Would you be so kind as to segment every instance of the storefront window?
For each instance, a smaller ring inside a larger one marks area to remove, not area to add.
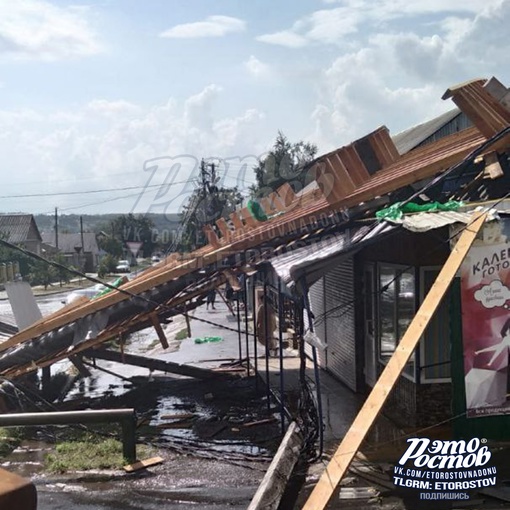
[[[395,350],[415,315],[415,278],[414,269],[395,265],[379,264],[379,356],[383,364],[387,362]],[[413,357],[407,365],[404,372],[414,378],[414,352]]]

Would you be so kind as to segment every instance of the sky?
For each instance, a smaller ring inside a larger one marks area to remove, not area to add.
[[[447,87],[472,79],[496,77],[510,87],[508,28],[510,21],[510,0],[255,0],[94,0],[88,1],[0,0],[0,212],[52,213],[56,206],[61,214],[179,212],[194,187],[201,159],[216,163],[223,185],[239,187],[244,193],[254,181],[252,166],[271,148],[279,130],[293,142],[303,140],[317,145],[319,155],[347,144],[385,124],[392,135],[453,108],[452,102],[440,100]]]

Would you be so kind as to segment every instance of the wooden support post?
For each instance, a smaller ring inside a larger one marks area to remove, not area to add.
[[[266,215],[270,215],[272,213],[273,209],[271,202],[268,197],[262,197],[259,202],[261,206],[266,214]]]
[[[293,469],[299,457],[300,450],[303,444],[303,440],[296,422],[292,422],[290,425],[282,442],[262,481],[249,505],[248,510],[276,510],[279,506],[280,502]]]
[[[499,162],[498,156],[496,152],[490,152],[484,157],[485,163],[485,168],[484,175],[491,179],[495,179],[503,176],[504,174],[503,170]]]
[[[278,212],[282,211],[286,208],[281,198],[276,192],[273,192],[268,195],[268,198],[272,207]]]
[[[187,334],[188,338],[191,338],[192,335],[191,330],[190,318],[187,312],[187,307],[185,302],[184,305],[184,314],[186,322],[187,330]]]
[[[167,373],[172,373],[200,379],[208,379],[220,376],[221,375],[211,370],[186,365],[135,355],[124,353],[124,363],[131,365],[138,366]],[[107,350],[97,349],[87,351],[86,355],[99,359],[121,363],[123,362],[120,353]]]
[[[215,248],[219,248],[220,246],[220,242],[218,237],[217,237],[216,233],[211,225],[205,225],[203,228],[203,232],[204,232],[208,240],[209,244]]]
[[[462,263],[478,233],[481,229],[488,213],[475,213],[473,219],[466,227],[426,297],[369,396],[326,468],[305,504],[302,510],[323,510],[327,504],[377,417],[424,332]]]
[[[285,206],[285,207],[289,207],[293,201],[295,197],[294,191],[293,190],[291,186],[288,182],[287,182],[278,188],[277,192],[278,194],[281,198]]]
[[[221,218],[216,221],[216,224],[221,233],[222,237],[226,240],[228,240],[232,232],[229,227],[225,219]]]
[[[159,340],[161,344],[164,349],[167,349],[169,346],[166,336],[162,328],[157,315],[155,314],[151,314],[150,316],[150,320],[158,336]]]
[[[238,213],[234,212],[230,214],[230,217],[233,223],[236,230],[236,234],[237,234],[244,229],[244,225]]]
[[[88,369],[83,362],[81,356],[75,355],[76,356],[71,356],[69,359],[76,368],[78,371],[81,377],[90,377],[91,375],[90,371]],[[46,368],[50,369],[50,366],[42,368],[43,372]]]
[[[42,378],[41,376],[42,384],[42,391],[43,395],[47,395],[50,390],[51,378],[51,368],[52,367],[48,366],[42,368]]]
[[[250,212],[247,208],[242,208],[239,212],[240,216],[241,215],[244,222],[248,227],[252,228],[256,228],[259,224],[260,222],[253,217],[252,216]]]

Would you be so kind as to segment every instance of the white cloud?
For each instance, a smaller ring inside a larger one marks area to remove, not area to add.
[[[309,44],[306,38],[289,30],[287,31],[282,31],[270,34],[265,34],[261,35],[256,38],[258,41],[274,45],[278,45],[290,48],[301,48]]]
[[[350,142],[384,124],[388,126],[392,134],[424,121],[454,106],[451,101],[441,101],[441,96],[448,87],[472,78],[497,76],[505,85],[510,85],[510,74],[507,69],[507,28],[510,21],[510,0],[505,0],[488,5],[475,14],[449,15],[435,22],[421,25],[421,35],[416,29],[416,23],[409,25],[415,30],[403,31],[403,24],[398,31],[393,31],[385,24],[371,31],[366,43],[359,43],[338,58],[317,78],[320,90],[317,106],[311,116],[313,131],[311,138],[322,148],[331,149]],[[389,9],[396,9],[399,2],[374,2],[374,9],[383,4]],[[441,8],[460,8],[462,4],[446,0]],[[476,2],[467,2],[466,7],[475,9]]]
[[[139,112],[140,108],[136,105],[127,101],[123,100],[118,100],[110,101],[103,99],[97,99],[90,101],[87,105],[87,109],[93,112],[107,116],[115,116],[121,114],[135,114]]]
[[[245,21],[234,17],[217,15],[213,15],[201,21],[177,25],[161,33],[159,37],[168,38],[193,38],[216,37],[221,37],[231,33],[235,33],[244,31],[246,27]]]
[[[476,14],[492,8],[496,8],[505,0],[428,0],[427,2],[403,0],[325,0],[326,4],[342,3],[342,6],[315,11],[297,20],[290,29],[284,30],[269,34],[264,34],[257,37],[257,41],[293,48],[302,48],[311,43],[331,44],[344,46],[351,41],[352,35],[360,32],[367,34],[377,31],[382,23],[425,15],[458,14],[464,16]]]
[[[127,186],[144,186],[151,177],[150,172],[144,172],[144,162],[160,157],[159,170],[149,184],[162,183],[173,163],[181,166],[174,180],[181,183],[193,176],[202,157],[234,158],[235,162],[241,161],[248,155],[262,153],[267,139],[260,141],[260,134],[265,132],[262,126],[264,115],[255,109],[247,109],[231,116],[215,115],[215,108],[223,93],[220,86],[212,84],[181,102],[174,99],[146,108],[123,101],[94,100],[71,112],[44,113],[32,110],[0,111],[0,152],[3,158],[0,173],[7,184],[2,189],[2,194],[7,195],[115,188]],[[155,190],[144,192],[129,191],[118,193],[83,196],[37,198],[33,200],[3,199],[3,210],[49,211],[56,205],[63,210],[92,202],[95,211],[129,211],[137,203],[136,212],[145,212],[157,205],[155,210],[175,212],[184,202],[193,186],[191,181],[187,186],[179,184],[164,192],[162,197],[155,198]],[[241,165],[232,165],[228,185],[235,184],[237,172]],[[111,200],[125,195],[132,195],[123,201]],[[241,179],[239,186],[245,188],[248,184]]]
[[[20,1],[0,0],[0,54],[24,58],[48,60],[57,60],[87,56],[99,53],[102,49],[97,37],[89,25],[86,16],[87,11],[70,8],[61,8],[41,0],[26,0]]]
[[[244,66],[248,73],[253,76],[257,78],[265,78],[271,75],[271,70],[269,65],[261,61],[253,55],[251,55],[248,60],[244,62]]]

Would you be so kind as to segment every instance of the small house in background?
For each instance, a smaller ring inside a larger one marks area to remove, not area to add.
[[[7,241],[39,255],[41,254],[42,238],[32,214],[0,214],[0,236]]]
[[[58,251],[56,245],[55,232],[42,233],[42,239],[47,252],[58,252],[64,255],[67,263],[78,269],[88,272],[96,272],[99,261],[99,257],[100,251],[97,242],[95,233],[90,232],[78,233],[58,233]]]

